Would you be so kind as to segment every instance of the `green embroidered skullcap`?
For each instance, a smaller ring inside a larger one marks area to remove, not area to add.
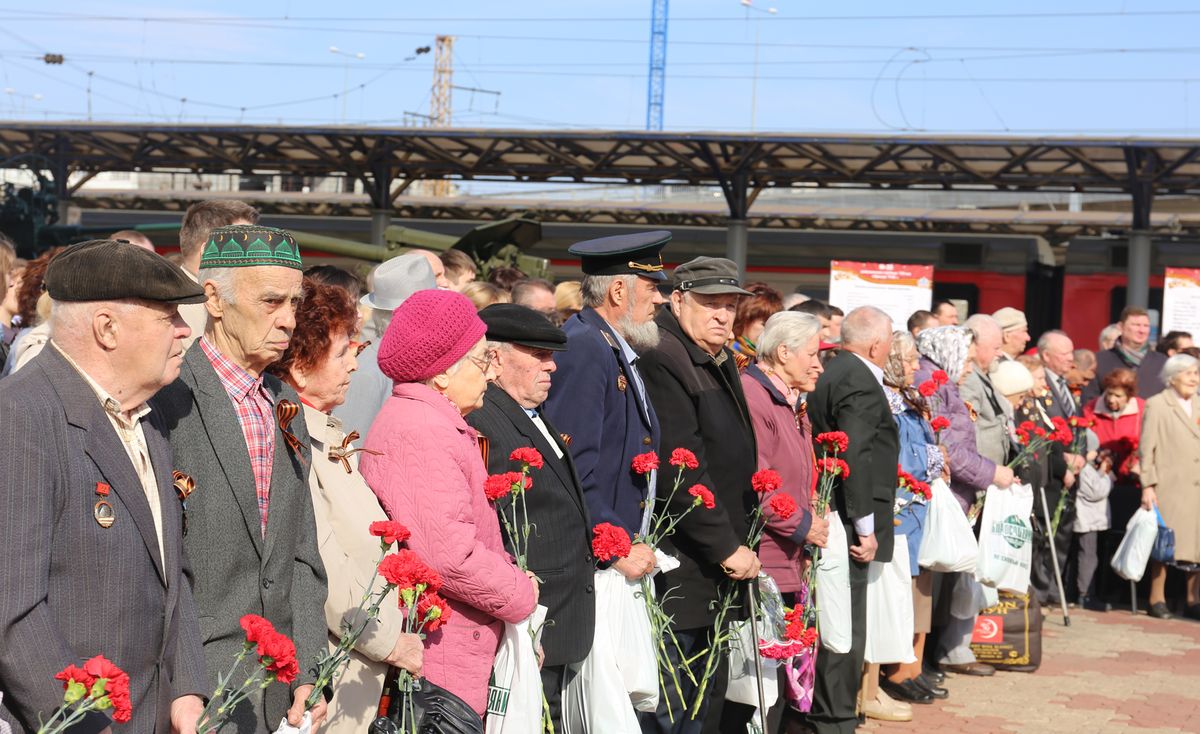
[[[299,270],[303,269],[298,246],[292,234],[284,230],[260,225],[231,225],[214,228],[211,232],[200,262],[200,269],[213,268],[272,266],[287,267]]]

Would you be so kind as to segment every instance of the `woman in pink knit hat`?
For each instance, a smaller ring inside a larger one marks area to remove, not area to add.
[[[435,569],[443,579],[442,595],[448,599],[452,612],[449,622],[425,639],[424,677],[456,695],[482,717],[486,708],[489,676],[505,622],[517,623],[532,614],[538,597],[536,583],[514,565],[504,548],[497,518],[483,491],[487,473],[475,432],[462,417],[481,406],[488,380],[495,376],[484,336],[486,329],[469,299],[452,291],[428,290],[417,292],[396,309],[379,347],[378,360],[382,372],[394,381],[393,391],[369,430],[359,469],[391,518],[404,524],[413,533],[406,544]]]

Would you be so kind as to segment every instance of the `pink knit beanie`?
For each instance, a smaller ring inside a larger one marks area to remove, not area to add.
[[[468,298],[455,292],[439,290],[422,290],[413,294],[396,309],[381,341],[378,353],[378,363],[382,373],[398,383],[423,382],[443,372],[468,353],[486,332],[486,325],[477,315],[475,307]]]

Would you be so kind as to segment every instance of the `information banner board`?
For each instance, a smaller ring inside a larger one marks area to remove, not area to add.
[[[1167,267],[1165,271],[1163,298],[1163,307],[1160,334],[1165,334],[1174,330],[1186,331],[1194,334],[1200,331],[1200,269],[1171,268]]]
[[[931,309],[934,266],[846,261],[832,261],[829,303],[848,313],[855,308],[865,305],[871,305],[881,309],[891,317],[894,329],[904,330],[909,317],[914,311]]]

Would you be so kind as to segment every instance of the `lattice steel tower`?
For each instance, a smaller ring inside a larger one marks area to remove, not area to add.
[[[664,102],[668,17],[668,0],[652,0],[652,10],[649,63],[646,130],[663,130],[663,106]]]

